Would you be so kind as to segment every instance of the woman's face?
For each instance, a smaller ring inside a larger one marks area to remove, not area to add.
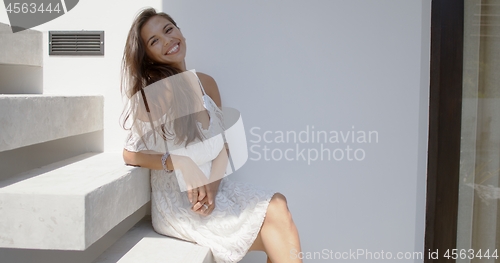
[[[179,29],[174,24],[164,17],[158,16],[153,16],[144,24],[141,30],[141,37],[146,48],[146,53],[149,58],[155,62],[167,64],[174,66],[184,71],[184,60],[186,53],[186,46],[185,39]]]

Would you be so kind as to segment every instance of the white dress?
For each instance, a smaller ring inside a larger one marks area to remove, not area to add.
[[[152,224],[155,231],[161,234],[197,243],[210,248],[216,262],[237,262],[241,260],[255,240],[264,220],[269,202],[275,192],[266,191],[245,183],[232,181],[230,176],[224,177],[221,181],[214,203],[215,207],[212,213],[207,216],[202,216],[192,211],[186,192],[181,192],[175,173],[168,173],[162,170],[151,170],[151,185],[152,189],[151,202],[151,208]],[[224,142],[220,134],[204,141],[184,148],[176,149],[175,154],[188,155],[208,177],[210,173],[212,161],[221,151]],[[205,108],[207,109],[210,117],[209,127],[205,129],[198,123],[203,133],[208,134],[213,132],[214,127],[222,122],[222,112],[205,92],[201,85]],[[130,151],[142,151],[142,141],[131,133],[127,138],[125,148]]]

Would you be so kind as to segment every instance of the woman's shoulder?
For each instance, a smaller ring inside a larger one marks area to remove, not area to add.
[[[207,88],[213,88],[214,84],[216,88],[216,83],[214,79],[214,78],[207,74],[202,72],[196,72],[197,75],[200,80],[204,86],[205,87],[206,85],[211,86]]]
[[[208,96],[210,96],[219,107],[221,106],[221,102],[220,95],[217,84],[214,79],[214,78],[207,74],[200,72],[196,72],[197,75],[200,80],[201,84],[202,84],[204,89]]]

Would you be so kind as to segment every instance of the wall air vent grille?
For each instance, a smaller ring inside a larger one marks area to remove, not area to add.
[[[49,31],[49,55],[104,55],[104,31]]]

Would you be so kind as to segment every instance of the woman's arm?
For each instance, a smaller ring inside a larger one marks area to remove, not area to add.
[[[221,150],[216,158],[212,162],[212,166],[209,181],[211,182],[205,186],[206,190],[206,194],[208,199],[209,204],[213,204],[215,197],[217,193],[220,182],[220,180],[224,177],[228,161],[228,151],[225,143],[224,146]],[[198,72],[197,74],[204,88],[207,95],[209,95],[219,108],[221,108],[221,99],[219,90],[217,84],[214,79],[210,76],[204,73]],[[208,211],[208,214],[212,211]]]
[[[151,153],[135,152],[127,151],[125,148],[123,151],[123,158],[126,164],[129,165],[142,167],[154,170],[163,170],[163,166],[161,162],[162,154]],[[181,169],[187,162],[189,157],[180,155],[174,155],[170,154],[166,161],[166,166],[168,170]]]
[[[127,165],[138,166],[150,169],[157,170],[162,170],[163,168],[161,161],[162,155],[160,154],[150,154],[139,152],[131,152],[124,149],[123,152],[123,159]],[[171,156],[168,156],[166,164],[168,169],[173,170],[173,166]]]
[[[224,177],[228,162],[228,157],[226,149],[224,145],[216,158],[212,162],[210,177],[209,179],[210,183],[206,185],[206,194],[208,199],[208,203],[211,205],[214,201],[222,178]]]
[[[205,187],[209,182],[205,175],[190,157],[181,155],[172,155],[172,154],[167,157],[166,164],[168,170],[174,170],[174,168],[182,171],[183,178],[187,189],[188,198],[193,205],[198,201],[202,200],[206,195]],[[161,162],[162,154],[154,154],[139,152],[131,152],[124,149],[123,153],[123,157],[126,164],[156,170],[164,170]],[[190,190],[200,188],[197,192],[200,194],[195,194]]]
[[[228,163],[228,157],[225,145],[224,145],[216,158],[212,160],[212,164],[210,176],[210,182],[213,182],[221,179],[224,177]]]

